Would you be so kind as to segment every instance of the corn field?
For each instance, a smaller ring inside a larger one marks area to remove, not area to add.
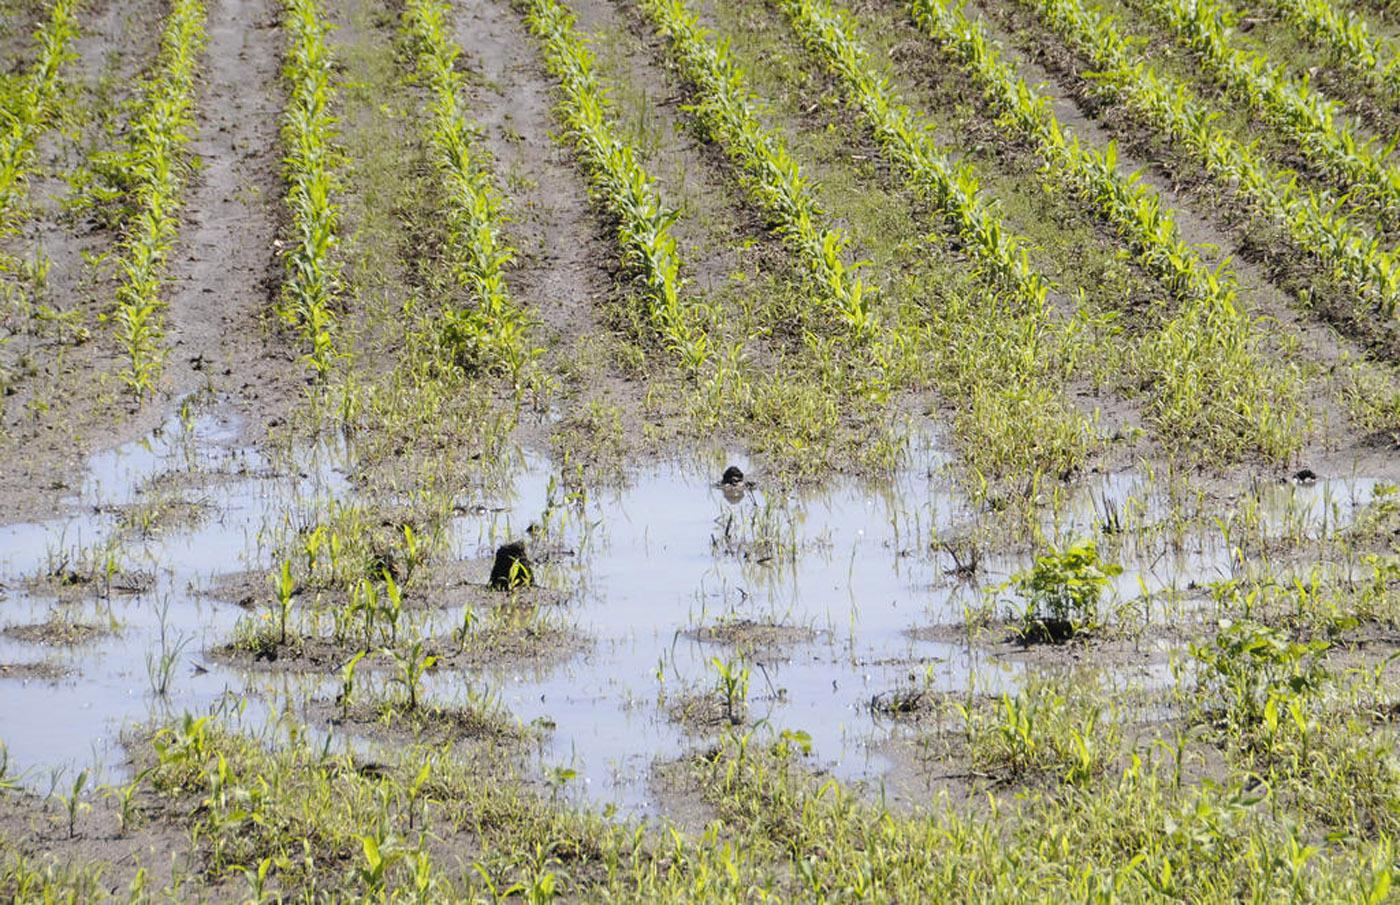
[[[1395,902],[1400,837],[1400,0],[0,0],[0,903],[468,903]]]

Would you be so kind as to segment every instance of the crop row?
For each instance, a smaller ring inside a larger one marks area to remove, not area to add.
[[[1390,98],[1400,97],[1400,64],[1389,42],[1371,32],[1365,21],[1353,12],[1340,10],[1329,0],[1266,0],[1266,6],[1282,17],[1314,44],[1326,50],[1345,68],[1363,78],[1377,93]]]
[[[333,62],[326,40],[326,28],[317,0],[284,0],[283,19],[289,45],[283,70],[290,92],[281,131],[285,151],[284,174],[287,184],[286,204],[291,217],[290,234],[283,256],[286,272],[279,308],[282,319],[303,334],[307,362],[318,377],[324,377],[333,365],[335,308],[340,287],[339,264],[335,255],[339,226],[339,207],[334,198],[338,187],[335,119],[331,111]]]
[[[525,319],[510,297],[504,273],[516,254],[502,232],[502,207],[490,170],[475,148],[477,136],[462,109],[460,100],[466,84],[455,65],[461,51],[447,35],[448,6],[440,0],[410,0],[404,11],[405,30],[411,44],[417,75],[431,93],[432,107],[428,138],[442,182],[447,239],[446,250],[457,280],[467,289],[476,307],[443,312],[442,335],[460,365],[468,370],[501,367],[515,377],[530,358]]]
[[[1255,213],[1286,234],[1294,248],[1316,260],[1343,287],[1362,296],[1388,316],[1393,315],[1400,300],[1400,278],[1393,255],[1375,238],[1347,220],[1335,204],[1324,203],[1313,193],[1301,190],[1290,176],[1265,166],[1252,147],[1243,144],[1215,124],[1218,115],[1199,100],[1186,85],[1156,75],[1139,57],[1107,18],[1089,9],[1079,0],[1023,0],[1093,69],[1089,80],[1095,91],[1122,104],[1143,125],[1160,134],[1204,168],[1216,184],[1246,200]]]
[[[50,124],[55,113],[61,70],[64,64],[75,56],[70,46],[77,33],[76,11],[79,0],[54,0],[48,19],[35,35],[38,48],[37,58],[22,78],[15,83],[12,96],[6,97],[0,108],[0,236],[14,227],[15,208],[24,195],[26,174],[32,158],[36,140]]]
[[[800,168],[777,133],[763,126],[757,114],[755,98],[746,84],[746,76],[723,43],[716,41],[681,0],[640,0],[642,8],[669,43],[675,63],[695,94],[691,108],[708,134],[744,174],[747,189],[794,252],[803,271],[812,282],[817,295],[855,339],[868,336],[874,327],[873,294],[858,277],[858,265],[847,264],[842,257],[851,240],[842,229],[828,225]]]
[[[1194,52],[1212,78],[1297,147],[1312,170],[1374,213],[1388,229],[1400,222],[1400,172],[1389,166],[1390,147],[1379,149],[1345,122],[1335,105],[1318,94],[1305,80],[1293,79],[1263,55],[1238,48],[1230,42],[1224,9],[1212,0],[1137,0],[1148,12],[1176,34],[1179,40]]]
[[[704,331],[694,325],[681,294],[683,285],[679,252],[671,228],[678,214],[664,203],[654,182],[639,160],[640,153],[617,135],[611,105],[595,71],[593,54],[576,29],[573,13],[557,0],[523,0],[528,27],[543,43],[547,66],[559,82],[562,97],[558,109],[571,135],[577,153],[589,175],[592,195],[617,221],[617,234],[625,265],[635,272],[645,286],[651,320],[665,342],[678,354],[686,368],[696,370],[709,358],[708,339]]]
[[[1119,233],[1143,268],[1154,275],[1184,306],[1146,346],[1144,359],[1155,384],[1153,415],[1165,435],[1211,448],[1223,455],[1238,456],[1254,448],[1276,458],[1284,458],[1300,443],[1292,422],[1296,406],[1289,386],[1268,374],[1252,348],[1250,322],[1237,303],[1233,277],[1224,266],[1212,271],[1181,238],[1172,213],[1153,190],[1118,172],[1114,147],[1099,151],[1084,146],[1062,127],[1045,97],[1028,85],[1000,55],[982,27],[942,0],[909,0],[909,9],[917,25],[943,48],[977,85],[1004,125],[1035,148],[1047,174],[1057,178]]]
[[[984,277],[1001,289],[1011,291],[1029,311],[1043,309],[1047,288],[1043,277],[1030,266],[1022,239],[1008,232],[980,188],[975,175],[966,164],[954,161],[937,145],[929,127],[903,103],[886,78],[872,73],[867,53],[860,46],[847,19],[822,0],[776,0],[807,47],[812,50],[839,81],[847,103],[859,113],[891,161],[903,171],[910,186],[937,207],[950,230],[964,241]]]
[[[1065,472],[1077,462],[1090,431],[1086,418],[1066,401],[1059,385],[1067,369],[1057,360],[1045,278],[1029,263],[1025,241],[1008,230],[970,168],[939,149],[929,124],[903,102],[887,77],[874,73],[867,50],[859,44],[851,18],[825,0],[775,0],[800,38],[838,82],[845,102],[859,114],[890,162],[903,174],[908,187],[933,205],[949,231],[960,238],[1009,329],[1001,336],[970,336],[964,368],[958,366],[956,355],[947,356],[954,366],[940,368],[940,377],[951,398],[981,392],[996,395],[998,409],[1017,412],[1016,421],[1057,422],[1056,431],[1039,430],[1042,460]],[[985,445],[1004,419],[982,419],[962,431]]]
[[[158,62],[142,85],[136,113],[127,130],[122,149],[100,161],[100,167],[111,175],[127,210],[118,257],[119,284],[116,293],[116,308],[111,317],[116,326],[117,339],[128,359],[129,367],[123,378],[130,389],[139,396],[150,393],[164,361],[162,314],[166,306],[161,293],[167,278],[168,258],[179,231],[177,216],[181,193],[191,166],[187,149],[194,127],[193,107],[199,57],[204,45],[205,8],[199,0],[176,0],[167,18],[161,38]]]

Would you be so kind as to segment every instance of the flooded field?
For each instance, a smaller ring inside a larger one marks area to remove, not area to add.
[[[1035,673],[1064,667],[1032,656],[1007,627],[979,633],[966,626],[970,611],[998,621],[1010,578],[1029,567],[1029,553],[999,552],[980,556],[973,574],[959,574],[959,564],[984,542],[967,537],[976,514],[946,475],[947,457],[930,445],[911,454],[925,466],[887,481],[833,482],[816,490],[770,488],[740,455],[718,451],[641,469],[621,487],[571,491],[549,458],[515,451],[497,465],[499,491],[456,501],[440,542],[443,556],[466,565],[429,607],[407,615],[414,635],[446,641],[497,621],[545,626],[534,639],[471,661],[469,668],[428,670],[422,678],[425,701],[486,700],[534,733],[539,771],[572,770],[571,796],[638,814],[655,813],[652,767],[694,752],[731,721],[805,735],[816,764],[841,780],[880,780],[889,772],[888,742],[909,733],[889,703],[910,692],[973,696],[1014,693]],[[266,620],[275,599],[273,549],[324,505],[355,505],[344,452],[328,445],[275,462],[240,444],[236,422],[213,414],[193,414],[92,459],[62,518],[4,528],[6,617],[0,640],[7,704],[0,721],[13,769],[36,791],[83,770],[114,780],[130,777],[121,733],[187,712],[225,714],[255,733],[285,711],[306,720],[335,751],[374,752],[378,743],[348,721],[321,719],[349,654],[283,676],[227,656],[240,625]],[[1261,484],[1229,518],[1208,525],[1162,497],[1149,478],[1130,470],[1086,482],[1030,527],[1044,542],[1062,547],[1132,517],[1139,529],[1108,540],[1120,571],[1106,588],[1106,612],[1133,600],[1161,600],[1160,611],[1140,613],[1134,643],[1085,674],[1113,689],[1157,692],[1172,684],[1170,664],[1187,654],[1176,630],[1200,616],[1203,589],[1248,571],[1246,549],[1232,544],[1231,523],[1241,521],[1260,542],[1322,543],[1347,528],[1374,495],[1376,479],[1358,476]],[[532,540],[535,588],[494,605],[484,592],[496,547],[519,536]],[[726,668],[746,673],[735,714],[708,698]],[[727,486],[715,477],[735,461],[749,478]],[[388,693],[393,671],[382,667],[366,681]],[[1176,517],[1184,526],[1166,537],[1146,529]]]
[[[1392,13],[1348,0],[763,0],[0,0],[0,902],[35,902],[1370,902],[1393,900],[1400,826],[1400,267]]]

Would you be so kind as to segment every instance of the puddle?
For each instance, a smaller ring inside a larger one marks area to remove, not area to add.
[[[750,720],[810,734],[818,763],[842,779],[875,779],[889,766],[877,750],[902,727],[870,712],[873,695],[915,682],[937,690],[998,692],[1015,688],[1027,666],[963,644],[911,638],[909,629],[961,622],[965,606],[1027,564],[1026,557],[990,557],[978,588],[948,579],[949,558],[931,553],[931,540],[969,517],[963,501],[927,467],[881,487],[838,485],[810,495],[772,496],[760,485],[736,502],[712,483],[723,463],[709,471],[671,467],[645,470],[624,490],[594,495],[553,542],[573,552],[545,571],[543,580],[572,593],[567,617],[597,642],[591,650],[545,671],[487,669],[488,683],[521,720],[547,719],[555,728],[544,751],[547,765],[574,767],[582,796],[644,811],[649,809],[647,776],[654,759],[674,757],[705,740],[667,716],[678,695],[715,690],[719,675],[712,658],[731,659],[733,648],[696,637],[695,629],[731,618],[810,629],[815,637],[758,651],[750,659]],[[1188,538],[1167,554],[1156,544],[1119,543],[1114,552],[1126,568],[1113,585],[1120,599],[1229,578],[1235,560],[1224,534]],[[1361,479],[1302,487],[1282,484],[1261,489],[1256,515],[1266,531],[1289,530],[1313,537],[1346,521],[1370,496],[1374,482]],[[456,552],[467,557],[487,557],[496,543],[545,518],[552,485],[547,461],[527,459],[504,511],[456,523]],[[1167,508],[1142,477],[1120,473],[1083,488],[1043,530],[1065,541],[1095,535],[1108,498],[1121,512],[1137,506],[1152,520]],[[1159,688],[1171,680],[1169,665],[1161,658],[1117,678]],[[445,699],[459,692],[460,678],[439,675],[431,685]]]
[[[94,457],[66,515],[49,521],[0,526],[0,578],[6,589],[0,604],[0,624],[8,628],[46,623],[54,612],[63,620],[96,626],[101,634],[76,646],[26,643],[0,633],[0,664],[50,663],[66,672],[58,681],[0,679],[0,739],[8,746],[12,765],[31,786],[42,789],[52,771],[94,768],[107,779],[122,775],[121,728],[184,711],[206,712],[215,707],[244,708],[244,683],[234,674],[204,660],[205,649],[225,643],[243,609],[202,595],[216,575],[267,565],[258,539],[287,512],[288,501],[316,494],[344,494],[345,486],[324,456],[300,462],[294,479],[278,478],[257,453],[234,446],[235,424],[206,414],[186,425],[174,418],[150,437]],[[202,517],[191,526],[176,527],[146,535],[121,523],[123,507],[150,501],[149,484],[174,477],[180,481],[178,498],[197,501]],[[73,602],[59,603],[49,583],[33,581],[59,569],[98,575],[88,588],[74,588]],[[110,550],[123,572],[147,576],[139,593],[103,592],[103,565]],[[245,706],[256,714],[263,706],[254,699]]]
[[[1011,691],[1033,666],[974,647],[910,634],[913,629],[961,622],[964,607],[981,599],[982,589],[949,578],[950,558],[933,545],[970,521],[965,501],[940,477],[937,450],[919,449],[918,468],[878,487],[839,481],[819,492],[786,494],[759,484],[736,499],[712,483],[725,464],[749,465],[742,457],[640,469],[629,486],[569,502],[548,459],[521,456],[508,493],[452,521],[450,553],[486,564],[496,544],[543,524],[540,582],[564,593],[561,615],[591,641],[583,652],[519,666],[491,665],[470,674],[437,671],[425,681],[425,695],[448,702],[485,687],[521,722],[552,726],[541,741],[542,768],[568,766],[577,772],[564,794],[642,814],[654,808],[649,780],[653,763],[708,744],[720,727],[689,728],[671,717],[679,701],[714,692],[720,676],[712,660],[732,661],[735,650],[702,631],[735,620],[784,626],[790,636],[749,654],[748,722],[809,733],[816,763],[843,779],[878,779],[890,766],[879,752],[901,727],[870,711],[873,696],[915,682],[937,690]],[[142,591],[61,606],[70,619],[118,629],[74,647],[43,646],[0,635],[0,664],[50,662],[69,671],[61,680],[0,678],[0,734],[27,783],[42,790],[51,771],[95,766],[119,776],[121,728],[165,715],[220,709],[254,729],[278,706],[295,708],[328,691],[323,677],[247,674],[209,660],[204,652],[227,643],[244,609],[201,594],[221,574],[270,567],[265,539],[315,501],[352,495],[333,450],[317,449],[281,469],[235,444],[236,424],[205,414],[186,426],[174,420],[150,439],[95,458],[68,515],[50,521],[0,527],[0,626],[42,624],[57,605],[52,594],[28,581],[67,558],[92,557],[120,527],[122,507],[149,502],[151,481],[174,474],[175,494],[208,514],[193,527],[142,537],[125,529],[122,568],[151,576]],[[1239,521],[1228,532],[1114,543],[1112,556],[1126,566],[1114,589],[1123,598],[1227,578],[1235,565],[1231,548],[1246,526]],[[1263,487],[1243,517],[1264,531],[1316,538],[1345,522],[1369,499],[1375,481],[1356,479]],[[1158,521],[1169,508],[1145,477],[1125,472],[1090,483],[1045,520],[1046,535],[1063,541],[1094,535],[1108,508]],[[981,585],[993,585],[1026,566],[1026,557],[985,558]],[[1151,687],[1171,681],[1165,665],[1156,662],[1126,670],[1121,680]],[[430,616],[428,630],[444,635],[459,619],[461,603]],[[166,695],[157,694],[163,654],[174,662]],[[336,747],[368,744],[333,729]]]

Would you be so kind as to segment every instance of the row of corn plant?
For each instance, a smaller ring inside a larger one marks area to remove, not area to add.
[[[908,187],[933,206],[948,233],[957,237],[972,259],[979,279],[998,300],[997,309],[1016,327],[1008,331],[1009,343],[979,343],[978,366],[996,374],[994,393],[1041,407],[1046,415],[1067,423],[1067,446],[1075,447],[1090,432],[1085,418],[1064,399],[1061,384],[1068,371],[1056,347],[1056,330],[1047,301],[1048,282],[1029,262],[1025,240],[1008,229],[967,163],[956,161],[937,144],[933,131],[923,116],[908,108],[886,76],[873,72],[869,55],[859,42],[849,15],[832,7],[828,0],[775,0],[803,42],[838,83],[844,100],[862,119],[888,159],[903,174]],[[947,374],[954,380],[967,375]]]
[[[812,282],[816,296],[832,308],[832,313],[856,340],[869,336],[875,327],[874,294],[858,276],[859,266],[843,259],[851,238],[841,229],[826,223],[809,183],[777,132],[763,125],[757,113],[757,102],[746,83],[745,73],[732,58],[726,44],[715,39],[682,0],[641,0],[641,7],[668,42],[675,62],[694,93],[692,110],[709,135],[741,170],[750,194],[776,224],[777,230],[793,250],[804,273]]]
[[[1298,148],[1308,168],[1372,214],[1387,230],[1400,224],[1400,173],[1388,163],[1395,142],[1383,147],[1358,133],[1333,103],[1322,97],[1305,79],[1291,77],[1264,55],[1237,47],[1231,40],[1227,11],[1214,0],[1134,0],[1192,50],[1209,76],[1232,96]]]
[[[1363,18],[1352,11],[1340,9],[1329,0],[1265,0],[1264,6],[1281,17],[1315,46],[1324,50],[1343,68],[1359,76],[1379,95],[1393,99],[1400,97],[1400,63],[1393,44],[1383,36],[1373,33]]]
[[[1114,146],[1101,151],[1081,145],[1077,137],[1064,129],[1044,96],[1018,76],[1013,66],[1004,60],[983,27],[945,0],[908,0],[914,22],[968,74],[1005,127],[1036,150],[1046,176],[1060,182],[1119,233],[1141,265],[1183,304],[1180,310],[1143,346],[1143,362],[1155,384],[1150,410],[1163,435],[1232,458],[1255,450],[1282,460],[1298,447],[1296,387],[1285,375],[1266,368],[1254,345],[1251,321],[1239,306],[1234,278],[1226,263],[1212,270],[1182,238],[1174,218],[1155,191],[1118,171]]]
[[[25,195],[26,177],[33,158],[35,143],[51,124],[57,112],[62,69],[65,63],[76,57],[71,45],[78,32],[76,14],[79,0],[54,0],[48,18],[35,34],[37,57],[16,84],[13,95],[0,107],[0,236],[10,232],[16,223],[16,209]]]
[[[1030,265],[1023,240],[1006,229],[969,167],[939,148],[927,123],[905,105],[885,76],[873,74],[866,51],[858,44],[847,16],[822,0],[776,0],[801,38],[839,82],[846,102],[860,115],[891,162],[903,171],[910,185],[940,212],[948,229],[965,243],[985,279],[1015,297],[1028,311],[1044,311],[1047,290],[1045,279]]]
[[[338,238],[340,209],[334,197],[339,186],[336,172],[340,156],[336,144],[336,121],[331,109],[333,98],[332,75],[334,64],[326,39],[327,27],[317,0],[284,0],[282,21],[289,42],[283,72],[289,91],[281,132],[285,151],[284,175],[287,185],[286,203],[291,219],[283,257],[286,273],[278,309],[283,321],[303,334],[306,361],[315,375],[324,379],[333,364],[335,311],[340,288],[340,265],[335,253]]]
[[[1390,317],[1400,301],[1400,280],[1394,255],[1362,227],[1348,221],[1337,204],[1299,187],[1291,175],[1266,166],[1253,147],[1244,144],[1216,124],[1219,114],[1202,102],[1186,84],[1155,73],[1107,17],[1086,7],[1080,0],[1023,0],[1090,68],[1083,74],[1094,92],[1121,105],[1141,125],[1160,135],[1200,166],[1219,185],[1247,203],[1252,213],[1286,236],[1293,249],[1312,260],[1345,291],[1361,297]]]
[[[162,314],[166,305],[161,295],[168,277],[168,259],[179,231],[177,216],[183,187],[192,168],[188,147],[194,131],[194,101],[200,57],[205,43],[205,8],[200,0],[175,0],[164,25],[157,64],[144,81],[121,150],[103,156],[97,166],[111,177],[125,210],[118,259],[119,283],[116,293],[116,309],[110,316],[116,327],[117,339],[129,361],[123,380],[138,397],[151,393],[164,361]]]
[[[650,318],[656,330],[689,370],[699,369],[709,358],[708,338],[682,295],[683,281],[679,251],[671,229],[678,212],[666,204],[641,161],[638,150],[619,136],[610,101],[596,73],[593,54],[575,26],[574,14],[558,0],[522,0],[529,29],[542,41],[547,67],[559,82],[561,99],[557,110],[569,132],[575,151],[589,175],[592,197],[614,217],[624,264],[635,273],[644,287]]]
[[[404,11],[404,28],[410,44],[417,77],[431,92],[431,118],[426,131],[443,185],[447,243],[446,248],[456,279],[470,292],[475,308],[443,312],[443,336],[464,367],[502,368],[515,378],[532,356],[526,335],[527,321],[510,297],[504,274],[516,254],[502,232],[502,207],[489,166],[478,148],[477,134],[464,112],[460,101],[465,87],[463,76],[455,69],[460,50],[447,34],[448,6],[440,0],[410,0]]]

